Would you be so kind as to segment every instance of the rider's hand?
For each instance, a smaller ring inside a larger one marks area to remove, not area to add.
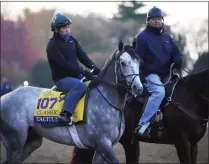
[[[82,74],[82,75],[86,77],[87,79],[92,80],[94,79],[92,73],[90,71],[83,69]]]
[[[93,74],[94,75],[98,75],[101,71],[98,67],[94,66],[93,69],[92,75]]]
[[[180,78],[182,77],[182,72],[181,69],[177,69],[177,68],[175,68],[173,69],[173,75],[176,75],[177,76],[179,75]],[[174,80],[175,78],[173,79]],[[175,77],[175,76],[174,76]]]

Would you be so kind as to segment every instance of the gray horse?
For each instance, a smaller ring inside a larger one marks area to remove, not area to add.
[[[92,86],[89,90],[89,94],[86,107],[87,113],[87,122],[84,124],[78,124],[74,126],[81,142],[86,148],[90,148],[96,150],[93,161],[93,163],[119,163],[112,146],[118,142],[124,131],[124,124],[123,107],[125,106],[127,94],[128,92],[135,95],[139,95],[143,90],[143,86],[140,80],[139,73],[140,69],[140,59],[134,51],[135,47],[135,43],[131,46],[128,45],[124,46],[121,40],[117,51],[109,57],[99,76],[92,82]],[[41,88],[28,86],[19,88],[1,97],[1,127],[0,125],[1,139],[6,149],[7,157],[6,163],[21,163],[35,150],[41,146],[43,137],[55,142],[72,146],[76,146],[72,136],[69,132],[70,126],[62,126],[50,128],[46,128],[39,124],[34,123],[34,108],[40,93],[47,88]]]

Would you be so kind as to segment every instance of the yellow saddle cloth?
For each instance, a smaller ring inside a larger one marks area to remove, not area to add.
[[[58,91],[52,89],[48,89],[42,92],[41,92],[36,103],[36,105],[34,111],[34,122],[39,123],[57,123],[58,121],[58,117],[60,114],[62,110],[63,105],[65,100],[64,99],[66,93]],[[87,93],[87,91],[82,97],[77,104],[73,114],[73,121],[75,124],[78,123],[84,122],[86,121],[85,106],[85,100]],[[89,83],[90,82],[86,82],[87,87]]]

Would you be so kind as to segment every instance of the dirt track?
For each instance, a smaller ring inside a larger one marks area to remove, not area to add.
[[[34,152],[25,162],[30,163],[68,163],[71,156],[72,147],[64,145],[62,145],[46,140],[45,139],[41,147]],[[141,147],[141,156],[140,161],[144,163],[176,163],[179,161],[178,160],[175,149],[173,146],[165,145],[160,145],[144,143],[140,143]],[[204,137],[199,143],[198,163],[207,163],[209,162],[208,157],[208,132],[207,132]],[[120,162],[125,162],[124,150],[120,144],[117,144],[114,148],[117,154],[117,156],[120,160]],[[1,162],[4,161],[5,157],[5,152],[3,147],[1,143]]]

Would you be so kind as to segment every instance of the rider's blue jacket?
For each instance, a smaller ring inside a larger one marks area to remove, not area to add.
[[[142,72],[144,76],[148,75],[149,74],[154,73],[158,75],[162,78],[163,78],[169,74],[169,70],[172,63],[174,63],[179,67],[181,67],[183,61],[183,56],[180,52],[178,48],[171,37],[169,35],[164,29],[160,30],[156,30],[156,28],[153,28],[149,26],[147,26],[143,31],[137,34],[136,39],[136,43],[137,45],[135,50],[138,55],[143,59],[144,63],[142,66]]]
[[[50,39],[49,39],[46,50],[50,68],[51,68],[52,74],[52,79],[55,80],[59,80],[66,77],[78,77],[82,72],[83,68],[79,66],[78,60],[79,61],[87,67],[91,69],[94,67],[94,64],[86,54],[81,47],[77,40],[72,36],[70,36],[70,38],[66,40],[61,37],[57,34],[54,34],[52,38]]]

